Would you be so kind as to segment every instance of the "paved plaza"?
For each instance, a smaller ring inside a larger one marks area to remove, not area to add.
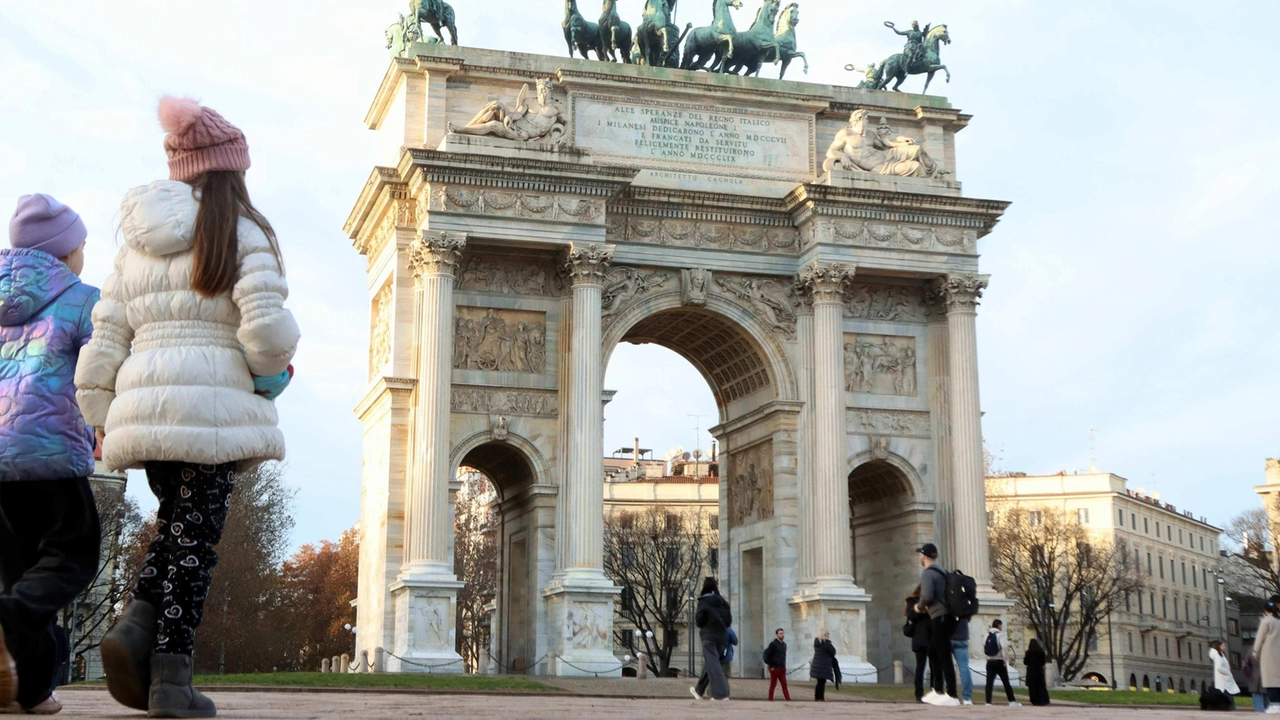
[[[290,719],[439,717],[444,718],[509,718],[561,720],[572,718],[623,720],[731,717],[737,720],[856,716],[861,720],[916,717],[940,720],[977,717],[1093,720],[1126,717],[1154,720],[1188,717],[1198,711],[1192,708],[1167,709],[1094,708],[1064,705],[1041,708],[976,707],[970,708],[936,708],[911,704],[841,701],[819,704],[808,701],[770,703],[756,700],[732,700],[726,705],[677,699],[658,698],[453,694],[288,691],[254,692],[233,691],[209,693],[219,705],[219,718],[286,718]],[[144,716],[116,705],[104,691],[71,689],[61,694],[66,707],[61,716],[83,718],[135,718]]]

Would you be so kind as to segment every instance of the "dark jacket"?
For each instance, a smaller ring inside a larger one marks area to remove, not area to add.
[[[786,643],[775,638],[765,650],[763,656],[763,660],[766,666],[770,668],[780,668],[785,669],[787,664],[787,647]]]
[[[921,604],[927,611],[931,618],[936,618],[944,616],[949,612],[945,600],[945,596],[947,572],[941,565],[936,564],[923,570],[920,577],[921,593]]]
[[[929,645],[930,619],[928,613],[916,613],[915,606],[919,599],[918,596],[906,599],[906,619],[913,627],[911,638],[912,652],[923,652],[928,650]]]
[[[722,648],[727,645],[727,629],[732,623],[732,616],[729,605],[725,599],[717,593],[710,593],[701,596],[698,601],[695,622],[698,629],[701,642],[714,644]]]
[[[1024,681],[1028,690],[1029,699],[1033,705],[1038,706],[1048,705],[1050,701],[1046,683],[1045,668],[1047,661],[1046,655],[1043,651],[1029,648],[1023,657],[1027,670]]]
[[[836,650],[830,640],[814,639],[814,655],[810,665],[810,677],[817,679],[835,680]]]
[[[953,642],[969,642],[970,638],[969,624],[971,618],[956,618],[955,625],[951,638]]]

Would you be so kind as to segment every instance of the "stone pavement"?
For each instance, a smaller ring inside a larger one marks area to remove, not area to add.
[[[1006,707],[936,708],[911,704],[835,702],[822,704],[810,702],[772,703],[748,700],[731,701],[723,705],[687,700],[514,695],[434,695],[411,693],[333,692],[214,692],[209,695],[219,704],[219,717],[302,720],[321,719],[364,720],[414,717],[483,719],[488,718],[518,718],[530,720],[566,720],[570,718],[614,720],[640,720],[720,717],[735,720],[783,720],[822,717],[873,720],[908,718],[943,720],[966,718],[1108,720],[1131,718],[1135,720],[1166,720],[1190,717],[1198,711],[1191,708],[1169,710],[1054,706],[1043,708],[1010,708]],[[88,718],[139,718],[145,715],[118,706],[105,691],[70,689],[60,693],[66,707],[61,717]]]

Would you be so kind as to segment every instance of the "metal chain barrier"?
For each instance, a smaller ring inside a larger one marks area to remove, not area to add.
[[[435,664],[426,664],[413,661],[399,656],[389,651],[385,651],[387,655],[399,660],[404,663],[425,669],[429,672],[437,668],[441,668],[463,663],[462,659]]]

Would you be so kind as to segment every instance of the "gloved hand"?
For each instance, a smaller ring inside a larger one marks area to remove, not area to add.
[[[282,374],[274,376],[253,376],[254,382],[255,394],[262,396],[273,401],[289,386],[294,373],[294,367],[290,364]]]

